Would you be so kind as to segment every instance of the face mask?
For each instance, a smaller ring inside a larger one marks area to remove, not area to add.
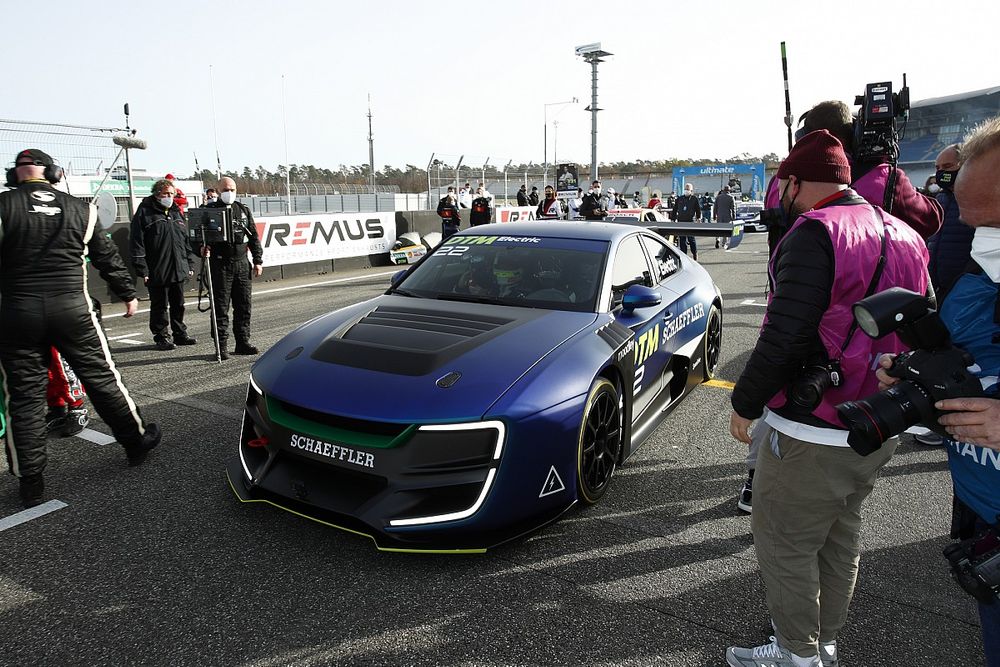
[[[949,189],[953,187],[956,178],[959,170],[942,170],[938,169],[935,174],[935,182],[942,188]]]
[[[929,194],[936,194],[941,191],[941,187],[936,183],[931,183],[927,189]]]
[[[223,203],[228,205],[233,203],[236,199],[236,193],[233,191],[226,191],[221,193],[220,198]]]
[[[790,227],[793,220],[794,213],[793,210],[795,198],[794,196],[786,208],[784,201],[785,201],[785,196],[791,184],[790,181],[786,183],[786,187],[782,193],[779,203],[782,213],[782,221],[783,225],[786,230]]]
[[[168,196],[166,197],[161,197],[157,199],[159,203],[163,208],[167,209],[171,208],[173,204],[174,198]]]
[[[971,257],[984,271],[993,282],[1000,282],[1000,228],[992,227],[978,227],[975,231],[971,248]]]

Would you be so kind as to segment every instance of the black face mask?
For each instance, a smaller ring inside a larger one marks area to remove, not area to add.
[[[953,188],[959,170],[946,170],[938,169],[935,174],[935,181],[941,188],[949,190]]]
[[[793,210],[794,202],[796,197],[793,197],[786,210],[784,203],[784,198],[791,184],[788,180],[779,200],[779,206],[781,210],[782,224],[785,230],[789,229],[794,220],[793,215]]]

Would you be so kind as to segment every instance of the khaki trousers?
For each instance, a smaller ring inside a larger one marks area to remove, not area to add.
[[[818,642],[834,641],[844,624],[856,581],[860,551],[859,540],[861,523],[860,508],[872,489],[877,473],[888,461],[898,445],[898,438],[892,438],[873,454],[863,457],[850,448],[813,444],[773,431],[771,439],[760,448],[753,488],[752,532],[759,565],[766,588],[766,601],[781,646],[802,657],[818,655]]]

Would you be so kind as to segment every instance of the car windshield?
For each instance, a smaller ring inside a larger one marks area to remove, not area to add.
[[[584,312],[592,312],[595,308],[608,242],[602,241],[522,236],[479,236],[464,234],[450,237],[394,288],[410,296]]]

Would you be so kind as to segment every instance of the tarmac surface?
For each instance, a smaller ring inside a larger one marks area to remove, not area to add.
[[[186,320],[200,344],[164,353],[153,349],[146,313],[124,320],[109,306],[105,323],[121,373],[148,420],[161,424],[165,441],[140,468],[128,468],[122,451],[96,417],[85,436],[49,441],[46,506],[22,515],[14,477],[0,476],[0,664],[5,665],[444,665],[723,665],[726,646],[763,644],[771,634],[748,519],[736,511],[736,495],[745,476],[745,447],[728,436],[729,390],[716,386],[698,386],[618,473],[601,504],[571,511],[558,522],[529,536],[478,556],[439,556],[380,553],[369,540],[328,528],[266,505],[241,505],[228,487],[222,462],[234,452],[252,357],[233,357],[219,366],[212,357],[208,315],[189,308]],[[940,550],[948,543],[951,489],[944,450],[904,441],[866,503],[859,582],[848,622],[838,642],[845,667],[984,664],[974,601],[953,584]],[[386,289],[392,267],[255,285],[252,340],[263,349],[315,315],[377,295]],[[699,256],[724,293],[724,346],[718,378],[735,382],[751,352],[764,311],[766,241],[757,233],[735,251],[703,249]]]

